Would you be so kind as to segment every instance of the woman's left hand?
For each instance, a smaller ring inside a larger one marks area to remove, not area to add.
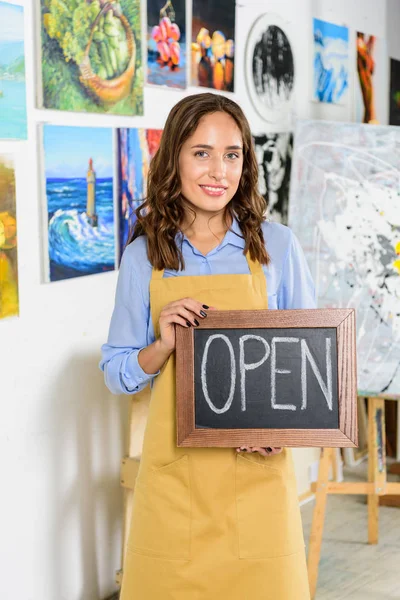
[[[243,451],[250,452],[257,452],[261,455],[265,457],[274,455],[278,454],[282,451],[282,447],[268,447],[266,448],[258,447],[240,446],[242,447],[236,448],[237,452]]]

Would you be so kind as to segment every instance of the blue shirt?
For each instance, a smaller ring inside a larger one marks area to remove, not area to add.
[[[113,394],[132,394],[142,390],[159,372],[150,375],[143,371],[138,362],[138,354],[140,350],[155,341],[154,329],[151,317],[149,287],[152,271],[152,266],[147,257],[146,236],[139,236],[124,251],[120,267],[114,306],[107,343],[102,346],[102,359],[99,366],[104,372],[106,385]],[[315,293],[313,281],[302,250],[296,237],[289,228],[280,224],[266,221],[262,225],[266,247],[271,259],[269,266],[263,265],[263,270],[266,277],[268,298],[269,309],[286,309],[315,308]],[[182,243],[182,251],[185,262],[185,269],[181,271],[164,270],[164,277],[228,274],[249,274],[249,269],[243,250],[245,245],[238,222],[234,220],[232,226],[220,244],[206,255],[197,250],[182,232],[177,235],[177,243]]]

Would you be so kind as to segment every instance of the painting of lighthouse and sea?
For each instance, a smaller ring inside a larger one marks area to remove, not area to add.
[[[0,139],[27,139],[27,133],[25,73],[24,44],[24,18],[23,7],[8,3],[0,2]]]
[[[115,269],[115,247],[113,193],[114,188],[113,171],[113,134],[112,129],[45,125],[43,133],[47,208],[47,224],[46,281],[54,281],[108,271]]]

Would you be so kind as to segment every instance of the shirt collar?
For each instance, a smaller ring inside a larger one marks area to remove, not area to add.
[[[218,251],[229,244],[235,246],[239,248],[244,249],[245,245],[245,241],[238,222],[237,217],[233,214],[233,221],[230,230],[227,231],[224,238],[221,243],[218,247]],[[180,243],[187,242],[193,250],[193,247],[190,241],[180,230],[176,235],[175,239],[176,243]]]

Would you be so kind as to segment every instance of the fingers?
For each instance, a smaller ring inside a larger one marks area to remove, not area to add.
[[[197,327],[200,323],[200,319],[205,319],[207,316],[207,312],[209,309],[214,310],[216,309],[191,298],[184,298],[169,304],[164,307],[160,315],[160,324],[165,324],[176,323],[188,327],[192,326]]]
[[[249,453],[253,452],[257,452],[263,456],[270,456],[275,455],[281,453],[283,448],[281,447],[266,447],[268,448],[258,447],[242,446],[238,448],[236,448],[236,452],[245,451]]]

